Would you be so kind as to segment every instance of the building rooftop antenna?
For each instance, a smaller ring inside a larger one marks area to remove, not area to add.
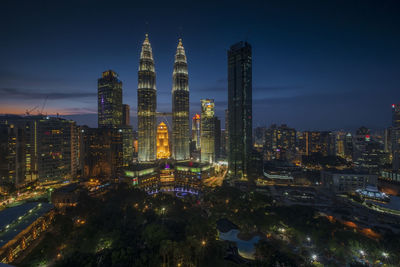
[[[145,33],[148,34],[149,32],[149,23],[147,20],[145,23]]]
[[[184,27],[180,26],[178,28],[178,39],[182,39],[183,33],[183,28]]]

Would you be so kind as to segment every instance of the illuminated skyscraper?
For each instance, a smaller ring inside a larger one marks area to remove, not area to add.
[[[156,77],[151,45],[148,38],[148,34],[146,34],[142,47],[140,58],[138,77],[138,151],[138,161],[152,161],[156,159],[156,81]]]
[[[201,140],[200,138],[201,145],[201,161],[204,162],[210,162],[210,163],[215,161],[215,133],[214,100],[212,99],[201,99]]]
[[[167,125],[163,122],[161,122],[157,128],[157,159],[164,159],[169,158],[171,154],[170,151],[169,143],[168,130]]]
[[[195,142],[196,150],[199,150],[201,146],[200,145],[200,126],[201,118],[199,114],[195,114],[192,119],[192,141],[194,141]]]
[[[228,54],[228,117],[229,150],[228,154],[229,176],[233,178],[247,179],[249,170],[249,166],[252,149],[252,53],[250,44],[246,42],[240,42],[230,47]]]
[[[189,94],[188,77],[187,62],[184,48],[181,39],[179,40],[175,57],[173,76],[172,99],[172,144],[173,156],[175,160],[182,160],[189,159],[190,155],[189,144]]]
[[[112,70],[107,70],[102,73],[102,78],[98,79],[98,128],[114,128],[119,127],[122,123],[122,82],[118,78],[117,73]]]

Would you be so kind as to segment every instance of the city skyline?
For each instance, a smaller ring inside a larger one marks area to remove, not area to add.
[[[73,22],[65,11],[74,7],[65,4],[54,5],[42,10],[28,4],[19,8],[7,1],[4,10],[9,11],[1,18],[10,26],[1,30],[5,40],[2,45],[3,65],[0,69],[1,113],[22,113],[42,104],[48,98],[44,111],[50,114],[90,114],[67,117],[94,127],[96,120],[96,81],[98,74],[107,69],[115,69],[124,85],[124,103],[131,105],[131,115],[137,112],[135,89],[137,82],[135,75],[142,36],[146,31],[152,36],[155,60],[160,71],[157,77],[159,100],[158,112],[171,110],[170,93],[172,62],[171,55],[176,49],[176,38],[182,37],[190,57],[188,64],[191,75],[191,116],[200,111],[200,99],[204,97],[216,99],[216,115],[223,120],[223,113],[227,106],[227,81],[225,53],[230,45],[239,40],[248,40],[254,48],[254,102],[254,126],[267,126],[273,123],[284,123],[299,129],[355,129],[362,125],[372,128],[383,128],[390,124],[390,104],[397,103],[400,96],[397,87],[399,80],[397,76],[399,53],[396,48],[400,38],[395,34],[399,19],[396,15],[400,5],[390,1],[376,8],[371,0],[362,4],[338,2],[336,4],[304,2],[304,7],[291,8],[290,1],[277,5],[269,3],[262,4],[256,2],[243,6],[240,1],[227,8],[222,2],[217,4],[200,26],[194,23],[204,16],[205,6],[194,9],[189,4],[178,8],[170,14],[181,14],[181,19],[172,19],[163,24],[165,4],[154,10],[156,16],[149,18],[145,8],[126,5],[126,9],[101,5],[80,4]],[[88,19],[108,12],[108,8],[119,12],[119,17],[111,27],[96,19],[87,24]],[[104,30],[115,29],[115,37],[112,42],[100,42]],[[25,22],[30,18],[32,10],[41,15],[42,19],[34,20],[32,32]],[[246,26],[236,23],[234,18],[240,14],[249,21]],[[51,25],[44,25],[45,20],[56,15],[61,17]],[[225,9],[233,15],[225,15],[220,19],[215,15]],[[318,26],[311,22],[310,15],[316,16],[319,20]],[[81,23],[86,23],[84,28],[75,27],[73,33],[69,29]],[[346,8],[339,16],[335,15],[335,9]],[[29,44],[29,51],[20,46],[25,43]],[[85,16],[90,7],[93,14]],[[84,35],[88,31],[92,33],[88,36]],[[131,124],[136,125],[136,117]]]
[[[327,1],[301,0],[159,1],[150,2],[89,0],[81,1],[18,1],[4,0],[0,14],[0,120],[0,265],[15,266],[244,266],[400,266],[400,74],[400,2],[393,0],[343,0]]]

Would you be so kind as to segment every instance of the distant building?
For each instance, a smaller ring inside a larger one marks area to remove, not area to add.
[[[303,154],[309,156],[315,153],[319,153],[325,156],[332,156],[336,154],[335,143],[335,136],[332,132],[326,131],[303,131],[303,137],[301,147]]]
[[[215,161],[215,133],[214,100],[212,99],[201,99],[201,136],[200,140],[201,146],[201,161],[210,163]]]
[[[265,151],[267,160],[280,159],[285,160],[289,160],[293,158],[296,151],[296,131],[294,128],[290,128],[285,124],[278,126],[273,123],[265,132],[265,138],[264,136],[265,144]]]
[[[248,179],[250,158],[251,156],[253,142],[252,141],[252,52],[250,44],[246,42],[240,42],[231,46],[228,52],[228,128],[229,140],[228,159],[229,177],[236,179]]]
[[[341,157],[344,158],[345,158],[345,141],[346,133],[344,132],[337,132],[336,135],[335,141],[336,155]]]
[[[351,133],[347,133],[345,137],[345,158],[350,161],[352,158],[354,150],[353,141],[353,137]]]
[[[384,134],[384,150],[387,154],[388,153],[392,154],[392,127],[389,127],[385,129]]]
[[[384,152],[384,144],[372,137],[368,128],[362,127],[357,130],[354,140],[353,159],[354,164],[357,169],[371,173],[378,174],[380,171],[381,167],[389,163],[389,154]]]
[[[265,144],[266,132],[266,128],[264,127],[256,127],[254,131],[254,147],[259,148],[263,148]]]
[[[157,159],[166,159],[170,157],[171,155],[169,142],[168,131],[167,125],[163,122],[161,122],[157,128]]]
[[[129,126],[130,124],[130,106],[126,104],[123,104],[123,108],[122,125],[125,126]]]
[[[115,128],[121,126],[122,122],[123,111],[122,102],[122,82],[118,78],[117,73],[112,70],[107,70],[102,73],[102,77],[98,81],[98,128]]]
[[[363,189],[368,185],[377,186],[378,175],[359,172],[356,172],[352,170],[346,170],[344,171],[322,171],[321,174],[322,184],[327,188],[328,188],[334,192],[340,193],[347,192],[354,192],[358,189]]]

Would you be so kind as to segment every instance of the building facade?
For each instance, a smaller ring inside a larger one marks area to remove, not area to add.
[[[229,149],[228,153],[229,177],[236,179],[247,179],[248,177],[250,156],[252,151],[252,52],[250,44],[246,42],[240,42],[230,47],[228,54],[228,116],[229,126],[228,131],[229,137]]]

